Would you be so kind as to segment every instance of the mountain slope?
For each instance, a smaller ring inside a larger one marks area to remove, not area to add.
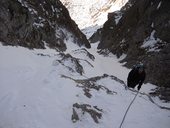
[[[7,16],[7,20],[11,16],[10,12],[6,11],[8,5],[14,2],[11,6],[13,7],[17,6],[22,7],[20,11],[14,9],[16,19],[11,20],[14,21],[18,18],[22,19],[24,15],[18,17],[22,9],[25,9],[34,15],[36,15],[35,9],[44,16],[48,13],[47,19],[50,26],[42,28],[41,20],[35,20],[39,18],[38,16],[32,17],[34,22],[29,25],[36,29],[41,28],[41,32],[51,31],[46,35],[44,35],[45,43],[41,38],[39,42],[43,41],[42,46],[35,43],[33,39],[39,39],[36,35],[30,38],[30,45],[35,45],[31,50],[19,46],[13,42],[10,42],[12,37],[7,39],[7,42],[0,42],[0,115],[0,128],[54,128],[58,127],[65,128],[114,128],[119,127],[128,106],[136,94],[136,90],[125,89],[126,84],[126,80],[129,70],[121,65],[119,62],[127,56],[122,56],[119,60],[112,53],[105,56],[98,53],[97,48],[98,43],[93,44],[91,49],[86,49],[85,46],[81,48],[79,46],[83,45],[89,46],[87,42],[85,45],[82,38],[80,38],[80,44],[76,45],[73,34],[75,34],[68,25],[71,21],[68,23],[62,22],[61,26],[57,26],[51,30],[53,18],[51,20],[51,16],[56,13],[51,14],[52,8],[49,3],[54,2],[53,0],[41,0],[35,1],[29,0],[9,1],[2,0],[0,3],[4,3],[4,7],[0,8],[0,21]],[[155,87],[155,86],[148,83],[143,85],[140,93],[130,109],[122,127],[131,128],[135,127],[140,128],[169,128],[170,110],[170,104],[162,101],[157,97],[153,97],[150,95]],[[65,44],[61,48],[53,42],[55,46],[49,44],[48,40],[53,39],[50,36],[55,37]],[[1,44],[12,44],[18,46],[3,46]],[[62,13],[58,13],[62,15],[59,19],[66,18]],[[38,2],[42,3],[42,6],[36,6]],[[78,29],[77,38],[81,37]],[[19,29],[21,35],[25,33]],[[27,41],[21,43],[29,45]],[[59,6],[56,11],[61,11]],[[41,10],[48,7],[47,11]],[[58,0],[59,4],[54,4],[54,6],[60,5]],[[6,12],[6,16],[1,12]],[[0,29],[3,33],[5,29]],[[33,49],[36,48],[45,48],[43,49]],[[38,7],[44,7],[39,10]],[[2,41],[6,40],[4,36]],[[13,33],[15,38],[15,33]]]
[[[68,33],[72,35],[72,40],[73,38],[74,42],[80,46],[84,45],[90,49],[90,45],[84,34],[83,34],[77,26],[77,25],[71,18],[68,11],[59,0],[36,0],[38,1],[32,0],[1,0],[0,3],[0,41],[1,41],[6,45],[22,46],[30,48],[45,48],[45,44],[54,49],[63,51],[67,49],[65,43],[68,37]]]
[[[142,1],[134,0],[130,0],[120,11],[113,12],[108,14],[108,19],[105,23],[103,28],[98,31],[90,40],[92,41],[96,41],[98,36],[99,44],[98,49],[104,50],[108,50],[115,54],[119,57],[123,54],[127,55],[123,61],[123,62],[127,62],[125,66],[131,67],[135,64],[139,62],[143,62],[146,66],[147,82],[150,82],[159,86],[157,95],[161,94],[160,95],[162,99],[170,100],[169,93],[170,95],[170,79],[169,81],[170,75],[170,54],[169,50],[170,46],[169,44],[170,40],[169,36],[170,30],[170,22],[169,24],[170,17],[170,13],[169,9],[170,5],[170,2],[166,0],[165,1],[159,0],[140,0]]]
[[[104,23],[107,19],[107,14],[108,12],[112,12],[116,10],[118,10],[128,1],[126,0],[99,0],[101,1],[96,0],[90,1],[92,0],[85,0],[87,1],[81,0],[61,0],[61,1],[66,7],[69,11],[70,15],[78,25],[81,29],[86,29],[84,28],[97,25],[100,26],[104,24]],[[83,12],[83,16],[82,14],[81,12]]]
[[[0,46],[0,59],[1,57],[0,71],[0,127],[5,128],[16,128],[20,127],[25,128],[31,127],[40,128],[55,128],[59,126],[63,128],[87,128],[91,127],[96,128],[106,128],[119,127],[120,123],[127,108],[136,93],[129,90],[125,90],[124,81],[126,82],[126,78],[129,70],[121,66],[115,56],[111,55],[106,58],[96,52],[96,43],[90,50],[82,49],[78,49],[80,48],[70,41],[66,43],[68,48],[65,53],[60,53],[48,48],[44,50],[30,50],[20,47]],[[150,101],[147,95],[140,93],[136,100],[132,106],[124,123],[123,126],[127,128],[137,127],[140,128],[149,128],[151,127],[158,128],[162,127],[169,128],[170,110],[162,109]],[[149,84],[143,85],[143,86],[141,91],[150,92],[150,89],[155,87]],[[158,105],[170,107],[168,103],[163,103],[156,98],[152,97],[152,98]]]
[[[95,31],[103,26],[103,25],[107,20],[107,14],[110,12],[117,11],[115,10],[120,10],[121,7],[125,5],[125,3],[129,0],[99,0],[101,1],[96,0],[90,1],[92,0],[85,0],[87,1],[81,0],[61,0],[64,6],[65,5],[69,12],[72,18],[78,25],[81,30],[86,36],[88,38],[90,38]],[[93,32],[92,30],[93,28]]]

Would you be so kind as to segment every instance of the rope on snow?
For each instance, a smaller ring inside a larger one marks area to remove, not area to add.
[[[135,96],[134,98],[131,102],[126,111],[122,121],[119,127],[120,128],[121,128],[127,114],[132,104],[135,100],[139,92],[140,91],[138,91]]]

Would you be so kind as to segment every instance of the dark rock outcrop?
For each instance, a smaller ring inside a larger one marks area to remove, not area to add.
[[[89,39],[90,43],[94,43],[101,40],[101,30],[103,29],[98,29]]]
[[[129,2],[119,11],[108,14],[108,19],[102,28],[100,36],[101,36],[100,42],[98,46],[98,49],[109,51],[115,54],[119,57],[124,53],[127,54],[126,58],[121,62],[127,62],[125,66],[131,67],[138,62],[143,62],[146,66],[147,78],[146,82],[150,82],[157,85],[162,86],[166,88],[170,88],[170,35],[169,37],[170,31],[170,1],[166,0],[129,0]]]
[[[52,48],[64,51],[66,48],[65,39],[66,41],[69,37],[67,36],[72,36],[74,42],[80,46],[84,45],[88,48],[90,48],[90,45],[84,34],[81,32],[75,22],[71,19],[67,10],[62,4],[59,0],[5,0],[1,0],[0,3],[0,41],[1,41],[6,45],[17,45],[32,48],[45,48],[45,44]]]
[[[86,56],[88,61],[88,59],[91,59],[93,62],[95,59],[94,55],[93,55],[90,53],[84,48],[80,49],[79,49],[72,51],[74,55],[75,54],[80,54],[78,55],[83,54],[84,54],[85,58]]]
[[[74,108],[73,107],[73,111],[72,118],[71,118],[73,123],[77,122],[79,120],[79,116],[78,115]]]
[[[73,57],[69,54],[60,53],[59,55],[61,59],[60,60],[56,60],[54,63],[55,66],[60,65],[61,65],[69,70],[69,71],[80,74],[81,75],[83,75],[84,71],[83,67],[80,63],[80,60],[77,58]]]
[[[97,84],[97,81],[102,79],[109,78],[112,80],[114,80],[120,83],[124,86],[124,82],[116,77],[114,76],[110,76],[106,74],[103,74],[103,76],[98,76],[90,78],[84,79],[74,79],[70,77],[63,75],[61,76],[64,78],[66,78],[72,80],[77,83],[77,87],[79,87],[83,89],[84,93],[85,96],[89,98],[91,98],[92,97],[91,90],[97,90],[95,91],[103,90],[107,93],[105,94],[112,94],[110,95],[117,94],[117,92],[111,90],[103,85],[101,85]]]
[[[77,103],[73,104],[73,110],[72,121],[75,122],[79,120],[79,119],[78,117],[77,119],[78,115],[77,113],[77,117],[75,113],[76,113],[75,109],[81,109],[83,116],[86,112],[87,113],[91,116],[95,123],[99,123],[99,119],[101,119],[103,110],[98,108],[97,106],[92,106],[88,104],[80,104]]]

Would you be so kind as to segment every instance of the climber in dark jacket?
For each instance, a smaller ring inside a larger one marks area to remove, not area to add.
[[[144,65],[143,64],[139,64],[135,66],[134,65],[133,69],[129,72],[127,80],[127,86],[131,88],[135,88],[136,85],[138,85],[137,89],[140,90],[141,87],[145,79],[145,77],[146,73],[145,75]]]

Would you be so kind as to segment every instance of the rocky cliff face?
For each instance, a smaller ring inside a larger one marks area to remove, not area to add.
[[[119,11],[108,14],[108,19],[103,28],[95,35],[90,39],[91,41],[96,40],[96,36],[101,37],[100,42],[97,48],[102,50],[106,49],[120,57],[123,53],[127,54],[126,58],[123,61],[127,62],[126,66],[130,67],[134,64],[138,62],[142,62],[146,65],[147,79],[146,81],[158,85],[163,86],[164,94],[169,95],[168,90],[166,94],[165,93],[170,87],[170,28],[170,1],[166,0],[129,0],[129,2]],[[95,37],[95,39],[92,38]]]
[[[98,25],[98,29],[99,28],[101,24],[102,26],[107,19],[107,13],[110,12],[120,9],[128,0],[61,0],[62,3],[66,6],[69,11],[71,16],[78,24],[81,29],[83,29],[87,28],[91,26],[95,26]]]
[[[79,45],[80,46],[84,45],[88,48],[90,48],[90,45],[84,34],[80,31],[75,22],[71,19],[67,10],[62,4],[59,0],[5,0],[1,0],[0,3],[0,41],[4,42],[4,44],[11,45],[18,45],[31,48],[44,48],[46,44],[47,45],[52,48],[54,48],[58,50],[65,50],[66,48],[65,40],[67,40],[68,36],[68,32],[73,38],[75,43]]]

